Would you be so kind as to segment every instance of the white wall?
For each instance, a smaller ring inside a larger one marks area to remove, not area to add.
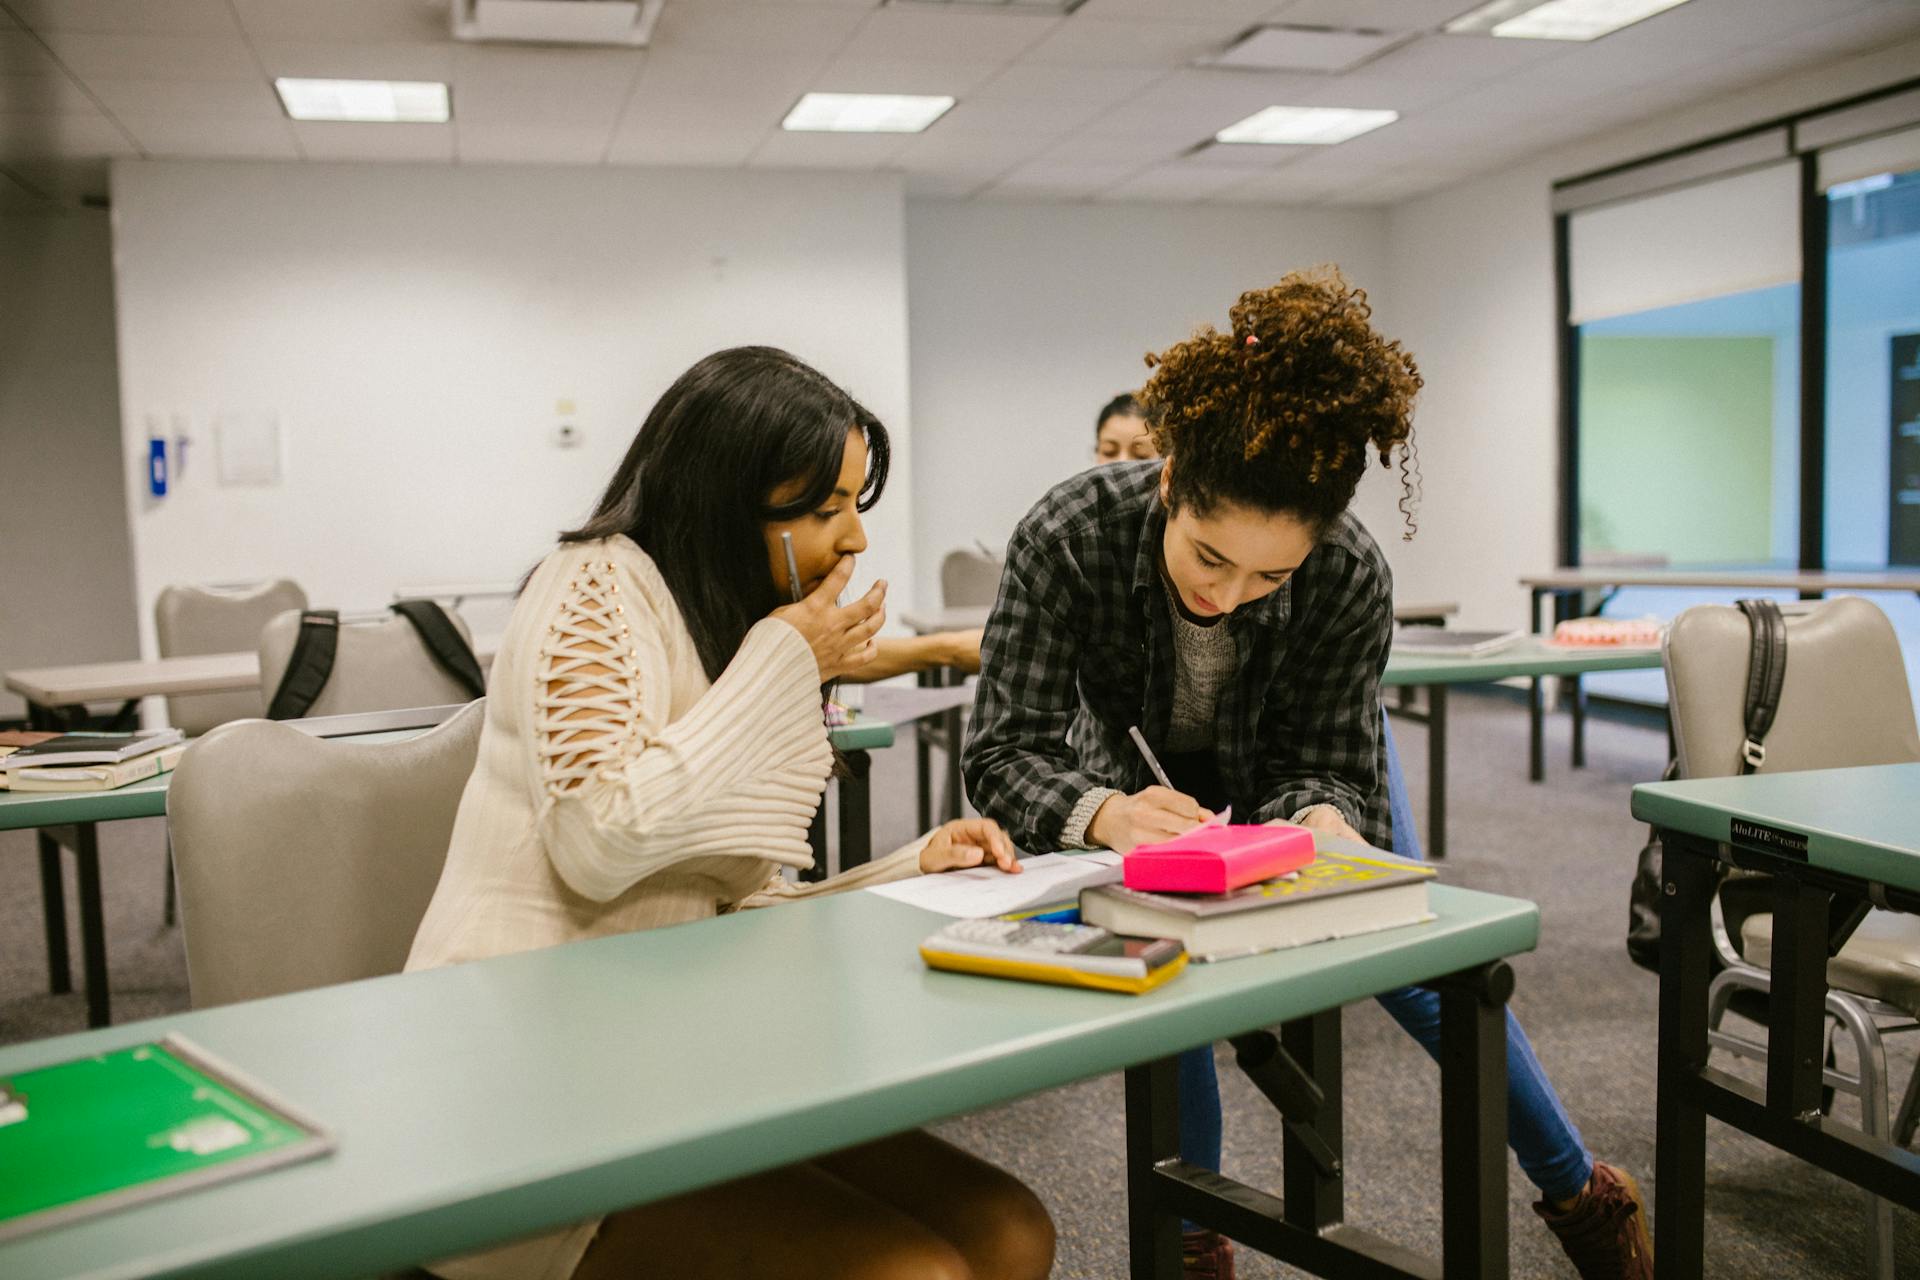
[[[1637,128],[1609,133],[1393,209],[1389,229],[1393,330],[1418,357],[1426,382],[1417,423],[1427,484],[1421,532],[1394,562],[1399,593],[1459,600],[1462,624],[1522,624],[1528,603],[1516,580],[1524,573],[1552,568],[1557,555],[1558,416],[1550,186],[1551,182],[1910,78],[1920,59],[1920,42],[1908,42],[1722,97]]]
[[[152,598],[165,584],[293,576],[319,607],[380,608],[397,584],[516,579],[552,545],[556,532],[583,519],[655,397],[694,360],[720,347],[755,342],[785,346],[838,380],[890,425],[895,443],[896,477],[868,526],[873,546],[860,577],[885,576],[909,599],[912,435],[909,429],[902,201],[896,179],[844,174],[116,162],[112,181],[126,471],[144,642]],[[284,483],[271,489],[217,484],[212,424],[217,414],[277,413],[284,436]],[[156,501],[143,489],[147,415],[186,415],[193,440],[171,494]],[[565,451],[549,442],[561,398],[575,400],[584,443]]]
[[[0,570],[0,670],[134,657],[138,645],[120,464],[120,433],[109,228],[106,215],[94,212],[0,216],[0,538],[6,542]],[[0,718],[24,715],[24,703],[15,695],[0,693]]]
[[[919,604],[938,604],[940,558],[979,539],[999,552],[1018,520],[1052,484],[1093,463],[1094,415],[1111,396],[1145,381],[1144,353],[1171,345],[1202,323],[1226,326],[1227,309],[1241,291],[1272,283],[1289,270],[1333,261],[1375,296],[1381,328],[1395,334],[1383,210],[914,202],[906,205],[913,417],[916,425],[915,518]],[[1359,511],[1391,558],[1399,554],[1398,482],[1377,469],[1363,485]]]

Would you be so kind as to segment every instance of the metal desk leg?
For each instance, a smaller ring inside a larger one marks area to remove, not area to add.
[[[922,719],[914,723],[916,770],[917,831],[924,832],[932,828],[930,745],[927,720]],[[917,672],[916,683],[921,687],[936,687],[942,679],[942,673],[937,670]]]
[[[1662,833],[1664,847],[1658,1030],[1654,1223],[1657,1227],[1655,1258],[1657,1280],[1695,1280],[1703,1274],[1706,1112],[1694,1087],[1707,1061],[1707,994],[1710,958],[1710,907],[1714,886],[1714,847],[1668,830]]]
[[[1436,861],[1446,856],[1446,778],[1447,690],[1444,685],[1431,685],[1426,688],[1428,711],[1429,833],[1427,846],[1428,856]]]
[[[1442,1273],[1446,1280],[1487,1280],[1508,1275],[1507,1154],[1506,1002],[1513,989],[1513,973],[1502,961],[1435,982],[1441,998],[1441,1081],[1443,1246]]]
[[[1535,676],[1530,679],[1528,700],[1530,721],[1529,756],[1529,780],[1536,783],[1542,781],[1545,775],[1544,752],[1544,683],[1541,677]]]
[[[96,825],[90,822],[77,824],[75,848],[78,876],[84,983],[87,998],[89,1027],[108,1026],[111,1020],[109,986]]]
[[[961,711],[956,708],[943,714],[946,755],[946,786],[943,821],[958,820],[963,814],[964,786],[961,774],[961,749],[963,732]]]
[[[1812,1119],[1820,1108],[1823,1083],[1824,1019],[1831,891],[1805,885],[1786,875],[1778,875],[1773,884],[1772,961],[1767,1071],[1767,1105],[1770,1112]]]
[[[46,830],[36,832],[39,856],[50,993],[65,994],[72,990],[64,894],[64,876],[59,843]]]
[[[844,754],[849,775],[838,780],[839,804],[838,821],[840,857],[841,872],[870,862],[872,850],[870,802],[870,779],[871,757],[867,751],[851,751]]]
[[[1570,683],[1565,686],[1571,698],[1572,741],[1571,768],[1582,768],[1586,765],[1585,733],[1587,702],[1586,692],[1581,676],[1576,674],[1565,678]]]
[[[1179,1280],[1181,1273],[1181,1228],[1178,1214],[1161,1204],[1155,1193],[1154,1170],[1161,1162],[1178,1159],[1177,1058],[1167,1058],[1130,1068],[1125,1072],[1126,1146],[1130,1280]]]
[[[1281,1025],[1281,1046],[1298,1065],[1319,1095],[1311,1115],[1288,1120],[1283,1131],[1283,1203],[1287,1221],[1317,1235],[1344,1219],[1344,1146],[1341,1011],[1337,1008]]]

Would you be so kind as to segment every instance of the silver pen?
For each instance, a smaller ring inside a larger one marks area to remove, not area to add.
[[[1153,753],[1137,725],[1129,727],[1128,733],[1159,784],[1169,790],[1176,790]]]
[[[791,598],[797,604],[803,597],[801,582],[798,572],[791,533],[783,531],[780,535],[785,555]]]

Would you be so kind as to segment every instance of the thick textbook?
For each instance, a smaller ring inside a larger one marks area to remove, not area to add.
[[[1427,891],[1435,870],[1421,862],[1400,858],[1357,842],[1320,835],[1315,860],[1296,873],[1215,895],[1145,893],[1114,884],[1086,889],[1081,894],[1081,920],[1119,934],[1180,940],[1195,960],[1216,960],[1419,923],[1432,918]]]

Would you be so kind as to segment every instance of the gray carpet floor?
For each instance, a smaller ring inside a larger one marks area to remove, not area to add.
[[[1629,786],[1659,775],[1666,743],[1657,729],[1590,721],[1587,768],[1570,771],[1564,717],[1550,727],[1549,779],[1534,786],[1525,781],[1527,717],[1512,700],[1455,694],[1450,721],[1450,855],[1441,874],[1450,883],[1531,899],[1542,908],[1542,945],[1517,961],[1516,1011],[1592,1151],[1635,1172],[1652,1198],[1655,979],[1629,964],[1622,945],[1627,887],[1644,830],[1627,815]],[[1005,1166],[1037,1188],[1061,1231],[1056,1277],[1102,1279],[1125,1275],[1121,1087],[1117,1075],[1051,1091],[938,1126],[940,1134]],[[1425,1251],[1439,1250],[1438,1070],[1377,1006],[1345,1011],[1348,1220]],[[1864,1199],[1849,1187],[1716,1124],[1709,1124],[1708,1274],[1717,1279],[1864,1276]],[[163,829],[159,820],[107,824],[100,835],[116,1022],[167,1014],[188,1006],[180,933],[161,927]],[[82,997],[47,995],[35,857],[30,833],[0,833],[0,1044],[83,1028]],[[1280,1181],[1280,1120],[1232,1065],[1230,1053],[1221,1055],[1229,1175],[1276,1191]],[[882,849],[913,835],[912,751],[904,745],[875,756],[875,840]],[[1528,1207],[1533,1192],[1514,1165],[1511,1174],[1512,1275],[1566,1278],[1573,1270]],[[1425,730],[1396,723],[1417,813],[1425,823]],[[1912,1214],[1895,1211],[1899,1274],[1920,1277],[1920,1231]],[[1890,1040],[1891,1076],[1898,1090],[1914,1066],[1915,1036]],[[1243,1252],[1239,1274],[1252,1280],[1295,1273]],[[1840,1115],[1857,1116],[1856,1103],[1842,1098]]]

